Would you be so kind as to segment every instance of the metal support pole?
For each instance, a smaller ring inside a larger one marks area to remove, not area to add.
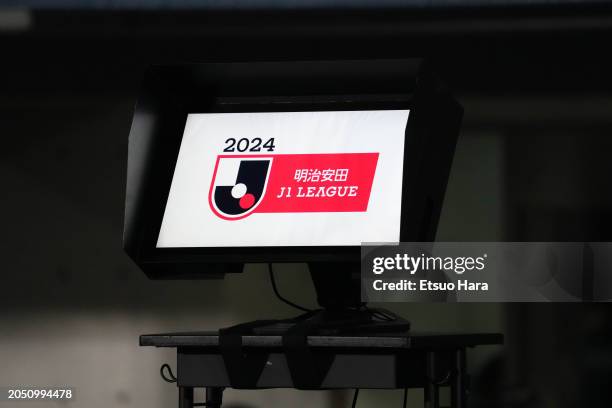
[[[206,404],[207,408],[221,408],[224,388],[222,387],[206,387]]]
[[[194,391],[193,387],[187,387],[179,386],[179,402],[178,404],[179,408],[193,408],[194,398]]]
[[[426,383],[424,391],[425,403],[425,408],[439,408],[439,388],[436,382],[436,374],[435,370],[436,358],[436,352],[427,352],[426,357]]]
[[[452,367],[451,390],[451,408],[467,408],[468,382],[468,377],[466,365],[466,351],[464,347],[455,351],[453,356]]]

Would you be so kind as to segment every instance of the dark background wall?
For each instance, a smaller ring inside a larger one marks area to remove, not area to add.
[[[610,241],[611,205],[612,56],[607,52],[612,36],[612,10],[604,4],[497,5],[476,7],[473,3],[442,4],[433,2],[426,7],[352,7],[257,9],[232,9],[66,10],[0,9],[0,169],[2,222],[0,300],[0,385],[71,385],[77,389],[73,406],[169,406],[175,402],[175,389],[158,379],[158,365],[173,358],[169,351],[138,348],[137,338],[140,333],[214,328],[264,316],[288,316],[295,313],[274,299],[264,268],[255,264],[223,281],[185,282],[148,281],[121,250],[127,138],[141,74],[149,63],[344,58],[391,58],[428,55],[435,58],[445,78],[466,111],[439,229],[438,240]],[[542,407],[609,406],[611,310],[607,304],[392,304],[387,306],[409,318],[418,330],[504,331],[508,344],[470,353],[474,379],[473,406]],[[344,393],[313,393],[274,390],[262,392],[231,392],[227,401],[252,405],[344,406],[349,402]],[[313,293],[304,265],[285,265],[278,279],[285,296],[312,306]],[[398,392],[363,392],[360,405],[401,404]],[[422,396],[410,392],[414,402]]]

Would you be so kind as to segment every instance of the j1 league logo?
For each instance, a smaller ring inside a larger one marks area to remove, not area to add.
[[[265,192],[272,162],[272,158],[260,157],[254,158],[219,156],[217,161],[209,194],[209,200],[212,211],[221,218],[228,220],[236,220],[248,216],[259,204],[262,200]]]

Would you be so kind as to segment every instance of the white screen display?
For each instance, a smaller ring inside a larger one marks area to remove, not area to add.
[[[319,246],[357,246],[365,242],[398,242],[400,233],[401,200],[404,141],[409,110],[378,110],[374,111],[335,111],[189,114],[186,123],[157,243],[157,248],[189,247]]]

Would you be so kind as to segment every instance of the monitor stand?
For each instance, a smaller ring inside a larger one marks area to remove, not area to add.
[[[317,296],[317,301],[321,308],[301,315],[291,319],[282,320],[254,328],[254,332],[259,335],[274,334],[281,334],[296,326],[306,327],[309,334],[326,335],[343,335],[394,332],[404,332],[410,329],[410,322],[385,309],[375,309],[367,307],[366,302],[361,301],[360,263],[308,263]]]

